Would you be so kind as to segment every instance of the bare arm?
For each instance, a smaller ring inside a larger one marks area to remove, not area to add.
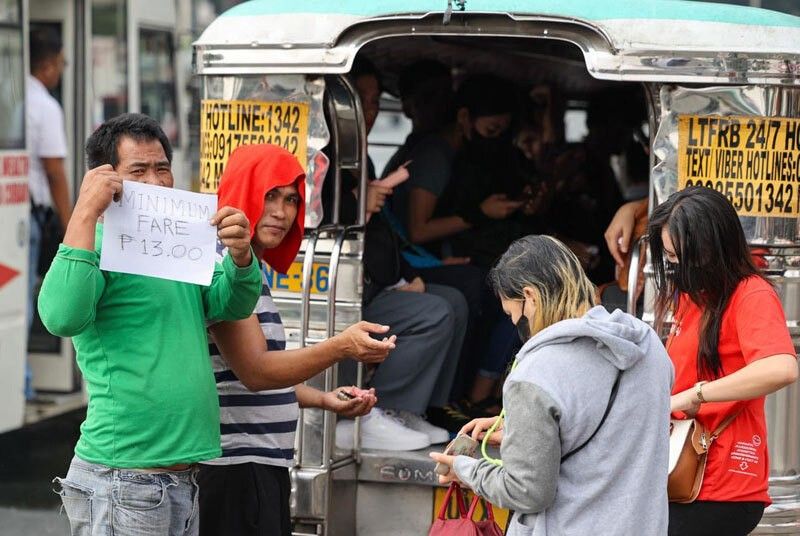
[[[394,337],[380,341],[371,338],[368,333],[386,333],[388,327],[362,322],[350,327],[342,333],[315,345],[295,350],[268,351],[265,339],[255,314],[244,320],[220,322],[212,325],[209,329],[222,355],[242,383],[252,391],[283,388],[298,384],[310,378],[339,361],[351,356],[365,362],[382,362],[394,346]]]
[[[372,389],[366,394],[358,396],[350,400],[341,400],[337,398],[337,393],[339,389],[329,392],[324,392],[304,384],[298,384],[295,389],[298,402],[301,408],[318,408],[334,412],[345,417],[354,417],[364,415],[368,413],[377,401]]]
[[[413,188],[410,193],[408,205],[408,220],[409,239],[414,243],[424,243],[448,237],[470,228],[469,224],[459,216],[453,216],[438,218],[432,218],[438,198],[430,192],[421,188]]]
[[[765,396],[797,381],[798,375],[797,357],[789,354],[779,354],[759,359],[729,375],[717,379],[702,386],[702,395],[706,402],[721,402],[749,400]],[[684,411],[690,414],[695,414],[701,403],[697,397],[696,389],[693,387],[672,396],[671,411]]]
[[[61,221],[62,228],[66,229],[72,213],[72,208],[65,168],[65,162],[64,158],[41,158],[42,163],[48,182],[55,209]]]
[[[636,221],[636,218],[643,216],[648,211],[648,199],[646,198],[640,200],[628,202],[620,207],[615,214],[604,235],[608,248],[618,265],[622,267],[625,263],[623,258],[628,252]]]

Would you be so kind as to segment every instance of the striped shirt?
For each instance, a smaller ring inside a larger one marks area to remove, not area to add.
[[[299,411],[294,387],[282,389],[251,392],[237,378],[210,338],[209,351],[219,396],[222,457],[205,463],[216,465],[226,465],[252,462],[276,466],[289,467],[293,465],[295,435]],[[266,278],[265,265],[262,260],[262,291],[254,311],[264,334],[269,351],[284,350],[286,344],[285,333],[278,310],[272,299]]]

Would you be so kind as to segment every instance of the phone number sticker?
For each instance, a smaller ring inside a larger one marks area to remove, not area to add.
[[[707,116],[679,115],[679,132],[678,189],[693,186],[702,186],[714,189],[725,195],[740,216],[759,216],[793,218],[800,216],[800,119],[742,116]]]
[[[217,192],[222,172],[231,153],[240,145],[268,143],[280,146],[295,155],[305,170],[307,166],[307,151],[309,104],[300,102],[282,102],[235,100],[204,99],[201,103],[200,141],[200,187],[202,192]]]

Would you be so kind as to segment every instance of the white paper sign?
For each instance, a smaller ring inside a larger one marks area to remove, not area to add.
[[[217,199],[216,195],[200,194],[125,180],[123,184],[123,192],[119,201],[113,201],[104,213],[104,226],[100,268],[104,270],[143,275],[208,286],[211,282],[215,264],[216,228],[208,222],[217,210]]]

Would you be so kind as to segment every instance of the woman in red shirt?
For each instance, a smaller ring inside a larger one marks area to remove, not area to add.
[[[709,430],[715,430],[730,415],[736,416],[710,448],[702,487],[696,501],[688,504],[670,503],[669,536],[730,536],[745,535],[755,528],[770,500],[768,493],[767,431],[764,409],[765,396],[796,381],[798,376],[797,360],[780,301],[774,289],[754,265],[737,215],[725,196],[711,189],[693,186],[674,194],[652,212],[648,229],[657,290],[656,327],[661,328],[671,313],[675,319],[666,345],[676,373],[671,402],[671,412],[695,418]]]

